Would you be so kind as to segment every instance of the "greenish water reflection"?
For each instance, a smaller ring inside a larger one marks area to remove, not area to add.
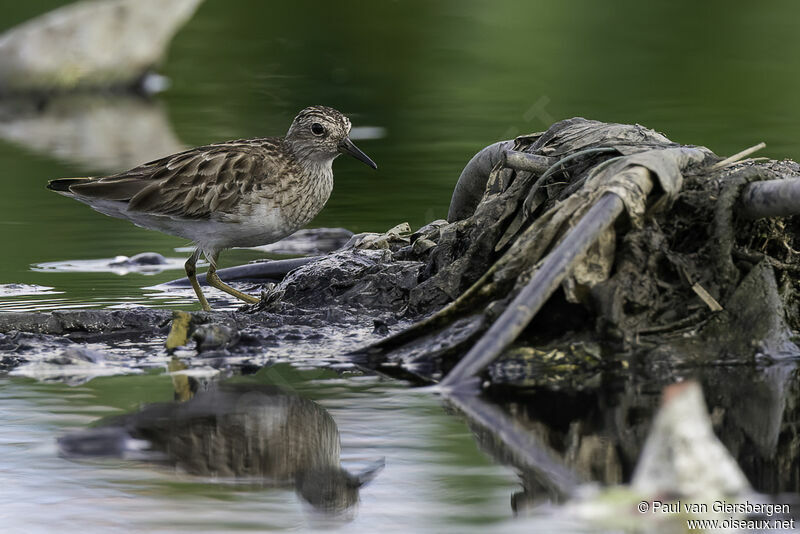
[[[155,101],[129,113],[130,120],[155,111],[175,143],[194,145],[233,138],[283,134],[296,111],[312,103],[330,104],[350,114],[355,125],[383,127],[385,136],[358,142],[381,166],[377,174],[353,161],[337,160],[335,194],[312,226],[343,226],[355,231],[384,230],[405,219],[415,227],[446,214],[450,193],[462,166],[476,150],[496,140],[545,128],[554,120],[575,116],[645,124],[680,142],[706,145],[720,154],[730,154],[764,139],[768,145],[763,156],[800,158],[798,137],[800,74],[796,66],[800,43],[796,25],[800,4],[786,0],[763,5],[684,1],[653,4],[637,2],[436,2],[410,1],[366,4],[352,0],[333,3],[231,1],[208,0],[175,39],[161,71],[171,79],[172,87]],[[43,189],[48,178],[111,172],[110,158],[67,156],[109,134],[85,132],[86,124],[75,123],[73,134],[42,141],[55,130],[47,127],[23,140],[19,130],[0,136],[0,154],[4,191],[0,199],[0,226],[3,248],[0,283],[20,282],[54,287],[62,293],[40,307],[68,305],[110,306],[124,301],[143,302],[141,288],[177,277],[177,272],[143,275],[33,273],[29,265],[47,261],[102,258],[152,251],[175,257],[173,249],[187,243],[102,216]],[[64,2],[46,1],[4,5],[3,29]],[[125,114],[114,134],[134,145],[153,134],[145,129],[126,129]],[[257,256],[245,251],[223,255],[226,266]],[[165,150],[171,143],[164,141],[141,152]],[[130,162],[120,156],[120,169]],[[193,308],[182,300],[175,305]]]
[[[234,381],[255,384],[280,384],[283,389],[314,401],[334,418],[342,439],[342,466],[355,472],[385,457],[387,465],[371,483],[360,490],[360,503],[346,519],[325,516],[306,508],[292,490],[187,475],[164,466],[114,459],[73,461],[58,457],[55,439],[66,432],[82,429],[100,417],[130,412],[143,403],[172,401],[173,390],[170,376],[159,373],[98,378],[79,386],[71,387],[16,378],[0,378],[0,416],[4,430],[0,445],[0,472],[15,484],[0,486],[0,513],[5,527],[13,531],[43,528],[57,524],[60,532],[121,530],[126,531],[171,532],[189,530],[209,531],[330,528],[346,522],[348,531],[374,532],[393,525],[415,532],[466,528],[472,525],[503,522],[509,520],[509,495],[519,487],[514,474],[508,468],[495,465],[479,451],[466,424],[446,413],[435,396],[407,389],[404,384],[367,377],[341,377],[330,370],[299,370],[284,363]],[[47,503],[47,515],[34,512],[43,503]]]
[[[97,214],[83,205],[44,190],[48,178],[113,172],[177,148],[236,138],[283,134],[297,111],[310,104],[330,104],[351,116],[354,125],[382,128],[384,136],[357,142],[380,166],[377,173],[345,157],[335,163],[336,183],[332,199],[311,226],[341,226],[356,231],[382,231],[404,220],[415,227],[446,215],[450,194],[461,168],[478,149],[497,140],[547,128],[553,121],[574,116],[644,124],[679,142],[701,144],[725,156],[762,140],[769,145],[760,155],[800,159],[800,94],[798,2],[777,0],[768,4],[678,0],[672,2],[510,1],[280,2],[207,0],[174,40],[162,71],[173,86],[151,102],[118,96],[22,104],[0,102],[0,246],[0,284],[21,283],[52,287],[52,295],[0,298],[0,310],[148,304],[198,309],[191,297],[174,301],[147,298],[142,288],[178,277],[179,271],[143,274],[33,272],[30,265],[44,262],[104,258],[153,251],[175,258],[185,242]],[[0,376],[0,478],[14,483],[0,485],[0,525],[46,530],[57,523],[60,531],[299,529],[309,527],[291,492],[256,492],[124,463],[72,463],[57,457],[54,437],[106,415],[132,410],[141,402],[169,401],[173,393],[170,377],[155,371],[135,376],[100,377],[77,387]],[[530,531],[530,524],[510,522],[509,496],[520,488],[513,473],[480,454],[466,425],[444,412],[437,399],[394,383],[279,367],[281,378],[331,412],[341,430],[344,465],[386,455],[387,469],[363,492],[360,512],[351,531],[466,531],[469,524]],[[4,3],[0,31],[64,3],[53,0]],[[243,249],[223,255],[223,267],[262,256]],[[99,116],[101,128],[84,119]]]

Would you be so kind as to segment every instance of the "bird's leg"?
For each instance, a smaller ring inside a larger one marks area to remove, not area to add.
[[[216,273],[216,265],[219,253],[216,253],[210,259],[210,265],[206,275],[206,279],[208,284],[229,294],[247,303],[252,304],[260,302],[260,299],[239,291],[229,286],[223,282]]]
[[[211,307],[206,299],[198,282],[196,276],[196,263],[199,257],[201,251],[198,247],[194,252],[190,258],[185,262],[185,269],[189,280],[197,296],[203,310],[206,311],[211,311]]]

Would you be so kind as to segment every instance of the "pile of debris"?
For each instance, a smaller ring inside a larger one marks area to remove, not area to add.
[[[595,345],[599,356],[658,352],[678,362],[699,355],[714,360],[727,357],[751,359],[757,353],[798,352],[789,337],[800,325],[795,273],[800,267],[796,243],[797,217],[775,217],[800,212],[800,186],[793,177],[800,176],[800,166],[794,162],[743,160],[747,152],[723,161],[706,148],[677,144],[645,127],[572,119],[555,123],[548,131],[492,145],[477,154],[464,170],[453,195],[448,221],[430,225],[395,256],[405,257],[421,242],[426,243],[423,274],[409,296],[408,309],[427,318],[359,353],[371,364],[394,360],[436,379],[442,376],[467,354],[444,383],[455,384],[480,372],[516,342],[523,347],[554,348]],[[504,373],[492,369],[492,378]],[[587,360],[583,350],[577,360]]]

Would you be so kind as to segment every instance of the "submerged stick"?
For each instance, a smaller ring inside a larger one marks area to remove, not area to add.
[[[624,201],[615,193],[605,193],[559,244],[555,247],[525,286],[495,322],[440,384],[445,387],[453,387],[478,374],[517,338],[588,250],[624,210]],[[636,165],[624,171],[633,175],[646,195],[652,188],[649,170]]]
[[[223,281],[231,281],[253,279],[282,279],[291,271],[312,262],[322,258],[324,256],[311,256],[306,257],[259,262],[232,267],[218,270],[217,273]],[[176,287],[188,287],[191,285],[186,277],[165,283],[164,285]],[[206,284],[206,274],[197,275],[198,282],[202,284]]]

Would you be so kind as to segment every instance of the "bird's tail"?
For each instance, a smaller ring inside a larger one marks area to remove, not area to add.
[[[83,177],[78,178],[62,178],[51,180],[48,183],[47,188],[54,191],[61,192],[70,192],[70,187],[74,185],[84,184],[90,182],[93,178]]]

